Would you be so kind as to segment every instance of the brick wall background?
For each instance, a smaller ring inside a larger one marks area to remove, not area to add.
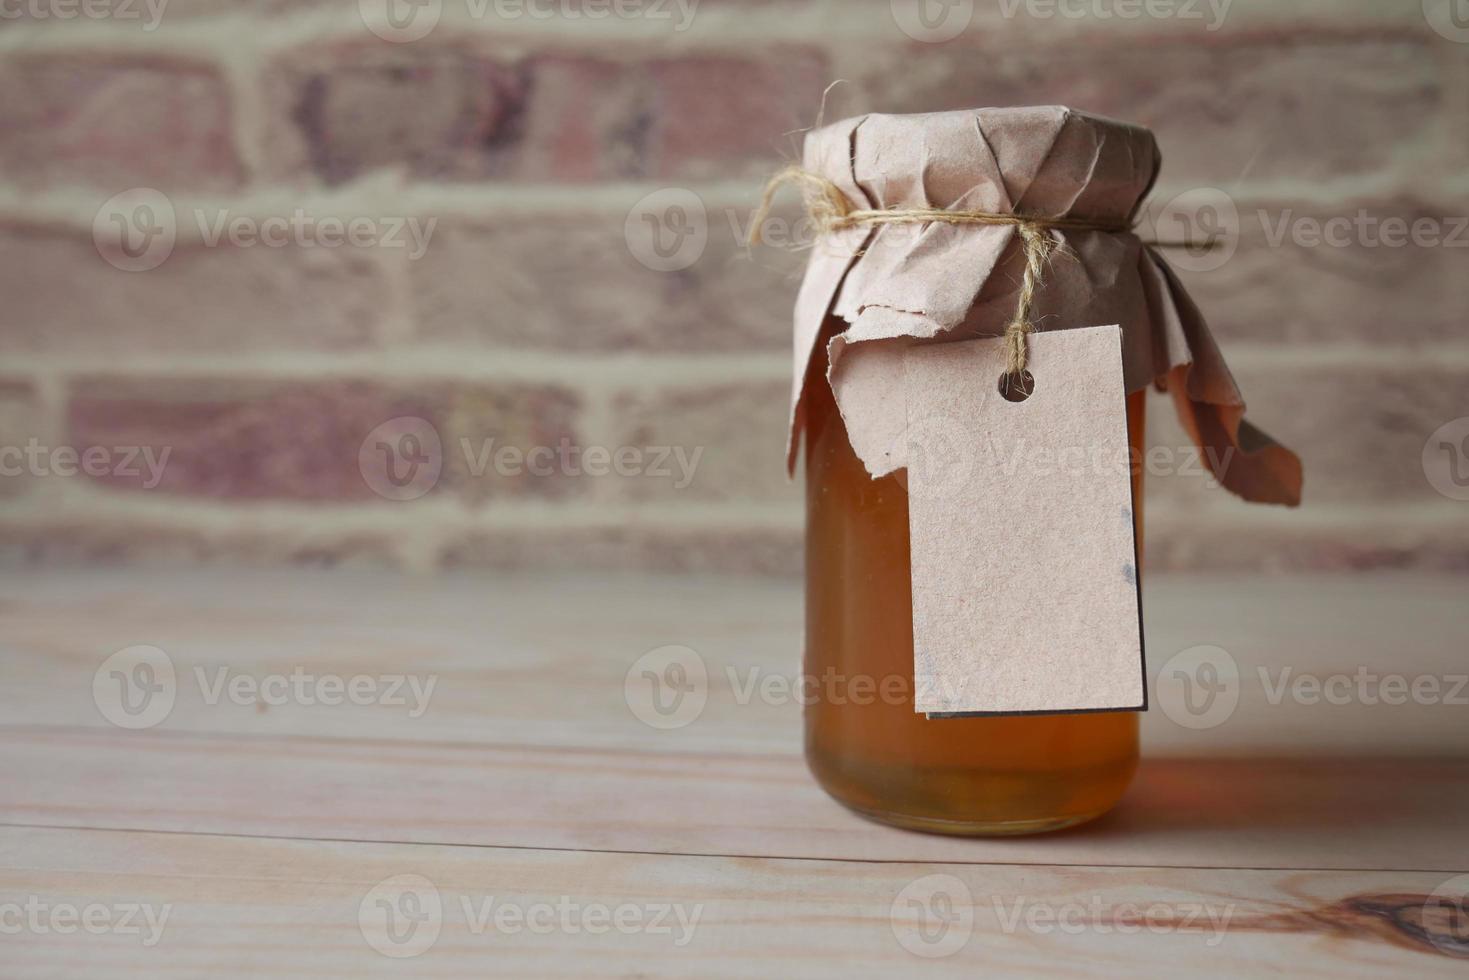
[[[802,520],[798,487],[782,474],[790,309],[804,256],[738,244],[762,179],[794,151],[834,79],[825,115],[1059,102],[1151,125],[1167,161],[1155,201],[1225,198],[1226,211],[1191,212],[1202,229],[1238,223],[1238,245],[1221,265],[1181,273],[1221,338],[1257,421],[1307,459],[1307,504],[1297,512],[1246,506],[1184,472],[1151,480],[1147,555],[1154,568],[1469,568],[1469,500],[1452,478],[1469,471],[1469,369],[1469,10],[1458,0],[1039,0],[930,4],[927,24],[902,0],[620,0],[169,0],[24,0],[8,0],[0,37],[0,444],[13,450],[0,485],[0,550],[9,561],[223,561],[381,564],[422,570],[480,566],[694,568],[796,573]],[[622,474],[530,473],[463,454],[461,437],[476,451],[567,446],[633,449]],[[369,432],[407,416],[376,439],[411,454],[437,435],[442,468],[430,493],[384,483]],[[702,453],[690,483],[654,464],[660,446]],[[1181,445],[1167,402],[1155,397],[1154,442]],[[130,449],[170,453],[156,480]],[[1312,220],[1349,219],[1327,243],[1314,241]],[[1415,243],[1393,246],[1391,218],[1414,230]],[[358,230],[350,244],[326,246],[335,224]]]

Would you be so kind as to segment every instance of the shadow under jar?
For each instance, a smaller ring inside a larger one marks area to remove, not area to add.
[[[805,714],[805,748],[809,767],[821,786],[844,806],[876,820],[912,829],[962,835],[1022,834],[1060,829],[1100,816],[1120,799],[1135,772],[1138,758],[1138,713],[1123,712],[930,719],[913,708],[913,640],[908,499],[901,473],[873,479],[852,449],[828,384],[808,384],[806,447],[806,632],[804,672],[809,690]],[[1127,396],[1128,434],[1134,462],[1143,452],[1146,390]],[[1141,468],[1134,464],[1132,478],[1136,534],[1141,535]]]

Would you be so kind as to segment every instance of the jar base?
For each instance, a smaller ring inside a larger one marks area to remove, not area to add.
[[[908,830],[954,836],[1020,836],[1058,831],[1092,821],[1112,810],[1123,797],[1137,769],[1137,757],[1131,753],[1109,763],[1073,769],[1006,771],[857,764],[849,757],[831,756],[808,742],[806,763],[819,786],[835,801],[868,820]]]
[[[1105,815],[1112,807],[1107,807],[1090,813],[1035,819],[1007,821],[972,821],[935,818],[870,809],[852,805],[833,796],[834,800],[850,811],[867,820],[905,830],[948,836],[967,837],[998,837],[1023,836],[1055,832],[1084,824]]]

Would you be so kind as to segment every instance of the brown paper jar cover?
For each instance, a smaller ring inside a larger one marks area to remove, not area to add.
[[[911,345],[1000,335],[1014,315],[1024,259],[1016,227],[930,223],[857,226],[832,232],[816,242],[796,303],[792,408],[787,464],[793,469],[805,421],[804,388],[814,357],[826,357],[826,374],[851,445],[873,478],[906,467],[903,350]],[[1161,167],[1161,155],[1150,131],[1062,106],[967,110],[915,115],[866,114],[815,129],[805,139],[803,167],[835,184],[859,209],[942,208],[1114,224],[1134,220]],[[1068,228],[1049,231],[1064,245],[1049,261],[1031,318],[1039,331],[1120,323],[1126,391],[1133,392],[1152,384],[1171,393],[1179,418],[1222,484],[1246,500],[1293,505],[1299,503],[1303,472],[1298,457],[1244,419],[1244,400],[1201,314],[1157,251],[1132,233]]]

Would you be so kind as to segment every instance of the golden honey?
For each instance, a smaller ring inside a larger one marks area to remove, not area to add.
[[[845,806],[876,820],[913,829],[965,835],[1018,834],[1058,829],[1094,818],[1115,805],[1130,782],[1138,759],[1138,718],[1131,712],[930,719],[912,709],[913,643],[908,501],[900,473],[873,480],[850,446],[828,385],[819,376],[807,385],[806,474],[807,499],[805,676],[810,695],[804,716],[807,763],[823,788]],[[1142,390],[1127,398],[1128,431],[1134,462],[1141,459],[1145,417]],[[1141,534],[1141,466],[1133,465],[1133,488],[1137,533]]]

